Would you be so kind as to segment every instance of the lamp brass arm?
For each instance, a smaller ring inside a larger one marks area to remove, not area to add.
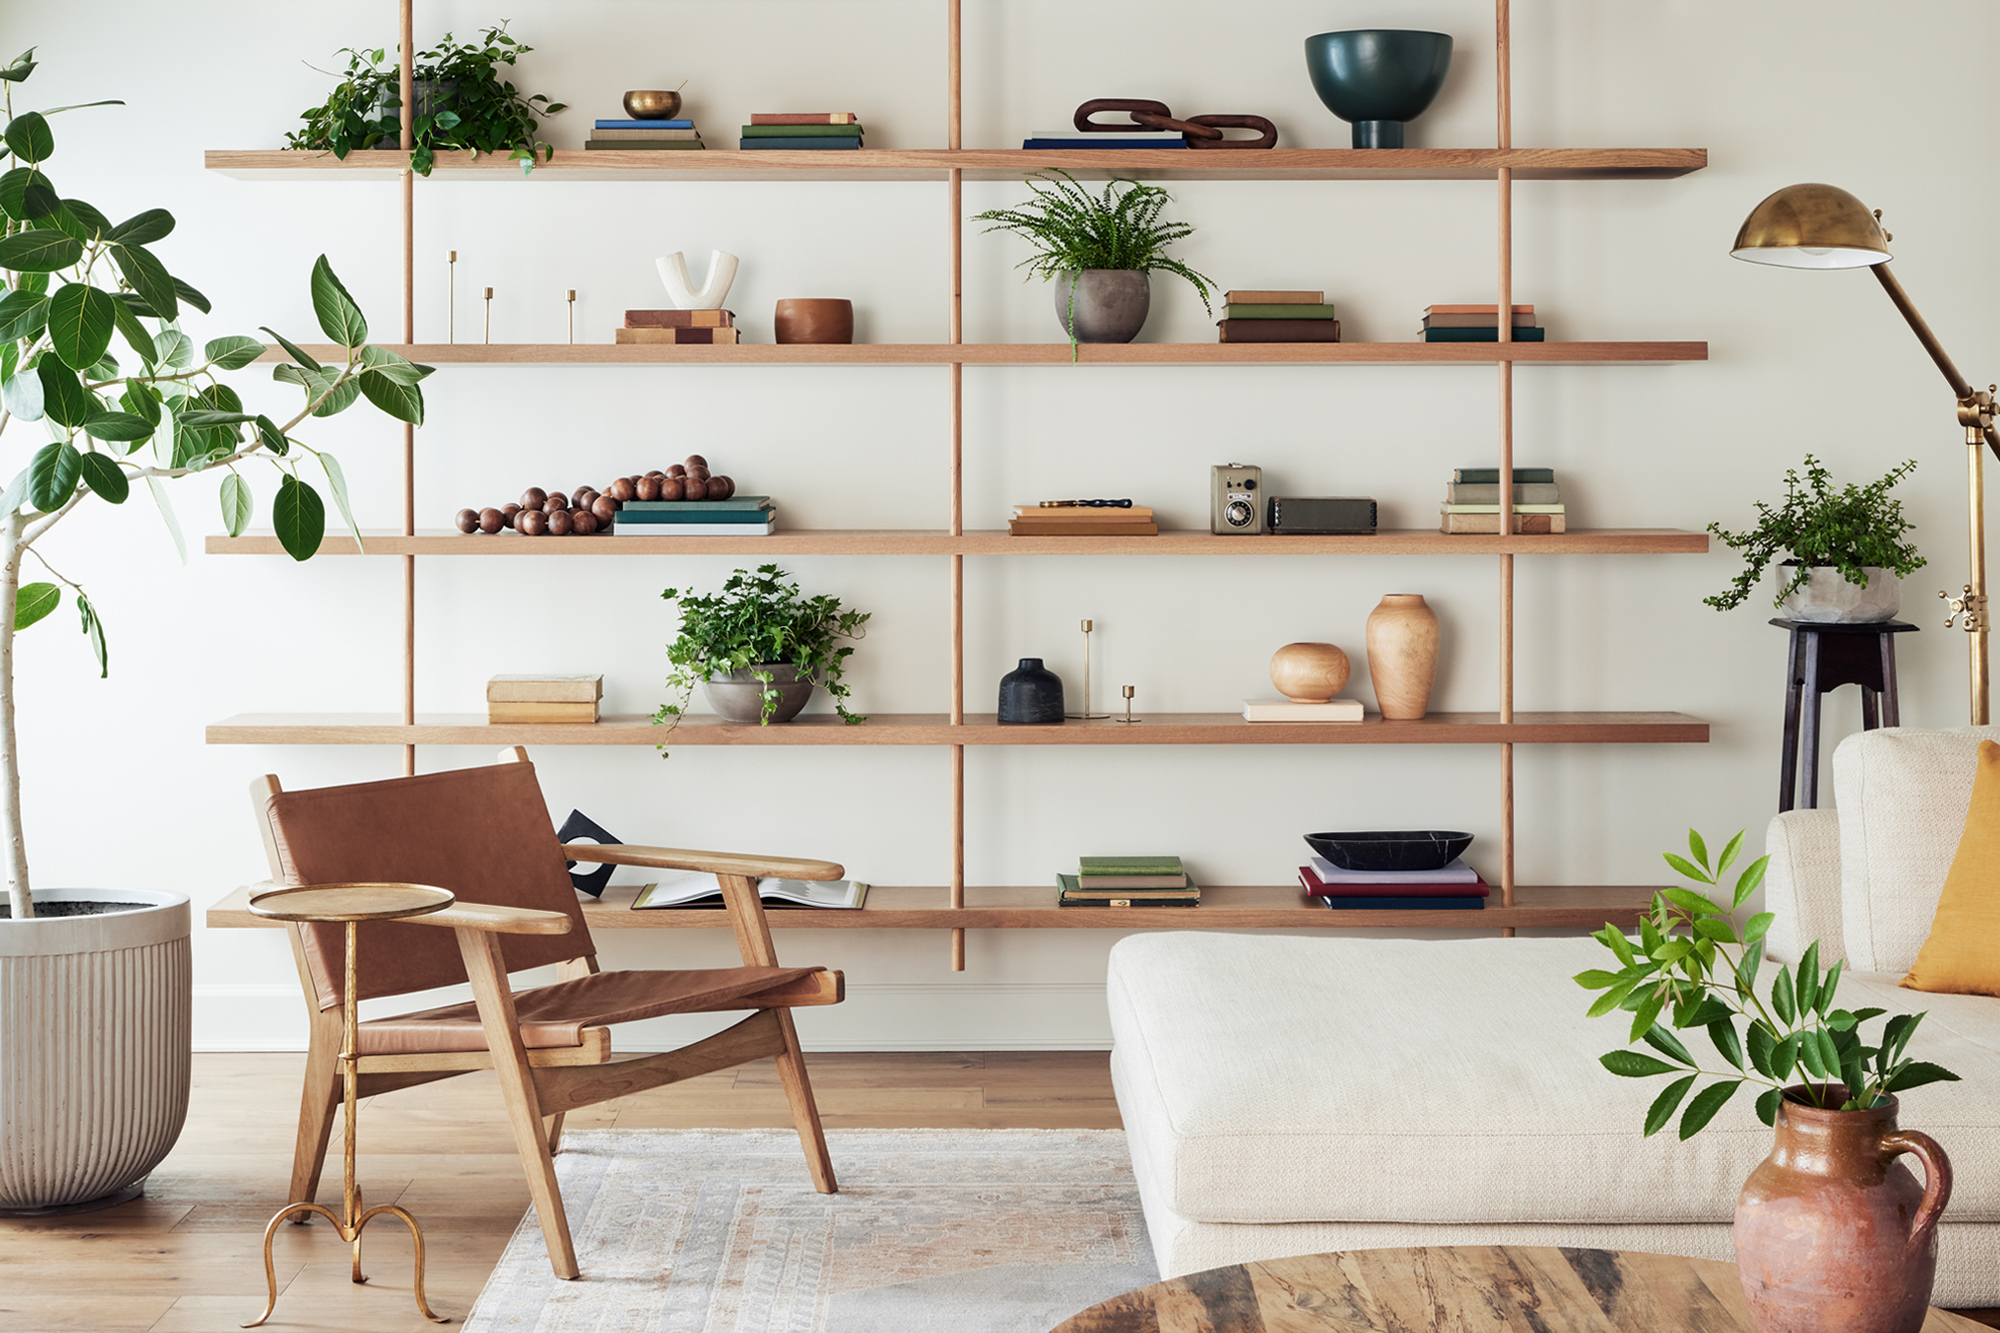
[[[1890,270],[1890,265],[1885,262],[1870,266],[1880,284],[1949,383],[1961,407],[1960,420],[1969,430],[1977,427],[1996,457],[2000,457],[2000,434],[1991,422],[1992,408],[1990,401],[1981,404],[1978,394],[1960,372],[1899,281]]]

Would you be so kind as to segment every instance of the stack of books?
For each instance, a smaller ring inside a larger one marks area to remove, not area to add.
[[[1299,868],[1299,881],[1306,894],[1314,901],[1336,910],[1395,909],[1418,910],[1483,910],[1490,891],[1488,885],[1460,857],[1441,869],[1428,871],[1352,871],[1340,869],[1325,858],[1314,855],[1308,865]]]
[[[1008,528],[1011,536],[1116,536],[1149,537],[1158,535],[1156,516],[1150,506],[1098,507],[1020,505],[1014,507]]]
[[[863,128],[856,113],[753,113],[751,124],[743,126],[739,147],[744,150],[853,150],[862,147]]]
[[[775,507],[769,496],[745,495],[722,500],[628,500],[617,512],[613,526],[613,536],[766,536],[775,531]]]
[[[1177,856],[1149,856],[1141,857],[1080,857],[1078,874],[1057,874],[1058,906],[1130,907],[1135,906],[1199,906],[1200,893]]]
[[[726,310],[643,309],[625,311],[625,326],[614,331],[615,343],[622,344],[735,345],[738,341],[738,331],[733,324],[733,312]]]
[[[616,120],[599,119],[595,122],[592,136],[585,143],[586,150],[702,150],[705,146],[693,121],[688,119]]]
[[[1102,132],[1083,132],[1072,129],[1032,131],[1022,144],[1028,150],[1097,150],[1142,149],[1166,150],[1187,148],[1185,137],[1180,131],[1154,131],[1135,124],[1128,130],[1122,127],[1114,131]]]
[[[1334,306],[1324,301],[1324,292],[1251,290],[1226,292],[1225,316],[1218,324],[1220,343],[1279,343],[1340,342],[1340,326]]]
[[[1364,707],[1358,700],[1338,698],[1322,703],[1302,703],[1276,697],[1244,700],[1243,716],[1247,722],[1308,722],[1359,723],[1364,720]]]
[[[1501,532],[1499,472],[1497,468],[1472,467],[1455,469],[1441,512],[1441,531],[1448,534],[1497,534]],[[1513,533],[1544,535],[1566,532],[1566,509],[1552,468],[1518,467],[1513,470],[1512,505]]]
[[[495,675],[487,685],[489,724],[597,724],[602,691],[602,675],[566,675],[532,674],[524,675]]]
[[[1446,342],[1498,342],[1498,305],[1454,305],[1433,305],[1426,308],[1422,328],[1422,340],[1427,343]],[[1534,305],[1513,305],[1512,340],[1519,342],[1544,342],[1544,331],[1536,322]]]

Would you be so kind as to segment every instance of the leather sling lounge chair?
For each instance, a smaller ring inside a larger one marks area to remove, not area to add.
[[[470,982],[475,1000],[360,1024],[360,1095],[369,1096],[481,1069],[495,1069],[555,1275],[568,1280],[579,1273],[552,1161],[566,1111],[769,1056],[775,1059],[816,1189],[832,1194],[836,1184],[790,1009],[842,1000],[843,974],[818,967],[779,967],[755,878],[838,879],[845,872],[835,863],[638,846],[558,843],[531,763],[518,747],[493,766],[289,793],[269,776],[252,783],[253,802],[276,883],[415,882],[450,889],[460,900],[444,921],[369,922],[360,927],[357,991],[363,1001]],[[602,971],[564,860],[707,872],[719,879],[744,966],[683,971]],[[290,1198],[311,1200],[316,1192],[340,1092],[342,927],[288,926],[312,1024]],[[613,1058],[608,1025],[662,1015],[747,1009],[757,1012],[721,1032],[673,1052]],[[557,983],[513,993],[508,973],[558,964]]]

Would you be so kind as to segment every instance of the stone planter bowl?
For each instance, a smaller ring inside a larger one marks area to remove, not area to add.
[[[1849,583],[1835,567],[1815,566],[1807,582],[1784,597],[1779,614],[1792,620],[1816,623],[1877,623],[1893,620],[1900,610],[1901,581],[1890,569],[1867,566],[1868,582],[1865,587]],[[1778,568],[1778,577],[1787,581],[1798,569],[1797,563],[1788,563]]]
[[[703,683],[707,698],[717,714],[729,722],[759,724],[763,720],[761,695],[766,686],[751,675],[753,671],[767,671],[773,676],[772,685],[781,694],[771,719],[773,723],[789,722],[801,712],[813,694],[815,683],[809,678],[802,679],[796,664],[763,664],[719,675]]]
[[[1138,336],[1150,311],[1150,286],[1148,273],[1132,270],[1084,270],[1065,272],[1052,283],[1056,311],[1065,332],[1081,343],[1128,343]],[[1075,328],[1071,328],[1072,292],[1074,296]]]

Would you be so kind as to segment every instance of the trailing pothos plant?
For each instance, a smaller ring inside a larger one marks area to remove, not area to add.
[[[556,114],[567,108],[542,94],[523,96],[501,71],[532,50],[507,34],[505,22],[486,30],[475,43],[459,44],[449,32],[433,49],[417,53],[412,60],[414,95],[412,170],[428,177],[437,152],[459,150],[507,154],[528,174],[538,162],[552,160],[553,147],[538,138],[538,117]],[[343,161],[350,151],[400,143],[402,105],[399,61],[389,60],[389,50],[344,48],[338,53],[349,58],[343,80],[321,105],[302,112],[304,127],[287,135],[288,148],[329,151]]]
[[[419,383],[431,370],[368,344],[365,318],[322,255],[311,271],[311,296],[322,330],[342,351],[340,365],[323,364],[275,333],[294,361],[275,367],[274,378],[303,390],[303,404],[286,420],[250,410],[220,375],[248,366],[266,351],[262,339],[227,335],[198,349],[177,322],[184,306],[208,313],[208,299],[169,271],[151,247],[174,232],[175,220],[165,209],[144,210],[115,225],[96,206],[60,195],[45,170],[56,143],[47,116],[76,107],[13,114],[13,92],[36,68],[32,49],[0,71],[4,92],[6,165],[0,183],[0,439],[33,451],[0,494],[0,815],[10,910],[16,920],[34,915],[22,819],[13,673],[15,635],[49,617],[69,589],[101,676],[108,676],[108,647],[99,606],[78,582],[57,572],[42,552],[45,537],[88,502],[122,506],[141,482],[151,494],[184,561],[185,545],[163,483],[189,474],[220,470],[222,519],[231,536],[243,533],[255,508],[248,470],[268,463],[277,477],[271,520],[287,552],[300,561],[316,553],[325,529],[325,504],[301,468],[308,462],[319,470],[350,529],[354,527],[340,464],[292,434],[309,417],[331,416],[363,397],[396,419],[421,425],[424,407]],[[21,582],[30,556],[52,581]]]
[[[667,649],[671,669],[666,683],[676,697],[655,712],[654,724],[677,726],[697,682],[745,669],[762,685],[760,725],[768,725],[780,699],[771,665],[796,665],[800,678],[822,686],[833,699],[837,713],[848,726],[864,723],[867,717],[852,713],[845,704],[851,690],[842,679],[845,661],[855,650],[841,641],[862,639],[870,614],[843,609],[839,598],[829,595],[802,597],[800,588],[775,564],[759,566],[754,574],[738,568],[729,576],[719,594],[696,596],[693,588],[664,590],[661,598],[681,605],[680,633]]]
[[[1734,918],[1764,879],[1768,855],[1742,871],[1723,904],[1696,889],[1673,887],[1657,892],[1634,940],[1609,923],[1593,936],[1615,955],[1618,968],[1586,970],[1573,978],[1582,987],[1602,992],[1588,1010],[1591,1017],[1630,1013],[1629,1046],[1643,1041],[1656,1055],[1623,1048],[1600,1057],[1607,1071],[1625,1077],[1676,1076],[1651,1104],[1643,1130],[1650,1137],[1680,1112],[1679,1137],[1685,1141],[1701,1130],[1745,1083],[1765,1085],[1755,1107],[1764,1124],[1773,1125],[1781,1100],[1789,1096],[1803,1104],[1843,1110],[1871,1109],[1895,1092],[1959,1077],[1938,1065],[1909,1058],[1905,1051],[1925,1014],[1888,1016],[1874,1044],[1863,1039],[1860,1026],[1888,1013],[1880,1008],[1842,1009],[1833,1004],[1845,961],[1821,969],[1817,941],[1805,948],[1796,968],[1780,965],[1761,997],[1758,989],[1772,913],[1753,914],[1739,930]],[[1712,867],[1704,840],[1690,829],[1688,858],[1666,852],[1663,857],[1677,873],[1701,886],[1718,887],[1740,853],[1744,832],[1731,839]],[[1726,1067],[1707,1070],[1675,1032],[1703,1031]],[[1689,1098],[1701,1078],[1716,1080]]]
[[[1908,460],[1866,486],[1850,483],[1836,491],[1829,471],[1810,453],[1804,459],[1806,475],[1803,486],[1797,469],[1787,469],[1785,498],[1776,508],[1757,501],[1758,522],[1743,533],[1731,533],[1712,521],[1707,530],[1744,555],[1745,566],[1725,592],[1704,599],[1704,603],[1722,611],[1741,605],[1751,594],[1772,561],[1787,553],[1797,566],[1782,583],[1773,600],[1774,607],[1809,580],[1814,567],[1833,567],[1848,584],[1866,587],[1869,567],[1888,568],[1898,577],[1906,577],[1927,563],[1905,534],[1913,528],[1889,490],[1916,468],[1916,460]]]

